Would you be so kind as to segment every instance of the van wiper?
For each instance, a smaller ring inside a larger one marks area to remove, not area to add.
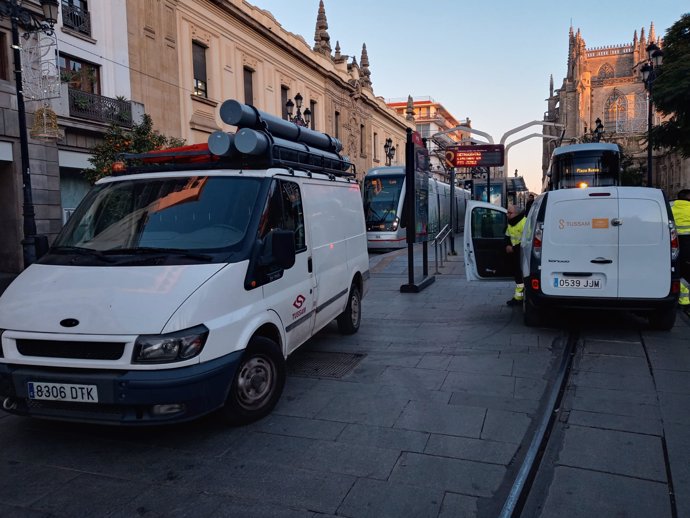
[[[206,262],[213,260],[213,256],[189,251],[184,249],[153,247],[137,247],[133,248],[119,248],[106,250],[105,253],[109,255],[131,255],[154,256],[166,256],[173,255],[179,257],[179,256],[195,260]]]
[[[102,251],[83,247],[69,246],[55,246],[50,249],[50,253],[67,254],[75,254],[93,257],[95,257],[105,262],[111,263],[115,260],[111,258],[104,255]]]

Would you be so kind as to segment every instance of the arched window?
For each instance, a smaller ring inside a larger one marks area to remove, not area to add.
[[[625,132],[627,128],[628,112],[627,100],[625,96],[615,90],[607,100],[605,106],[605,120],[604,125],[607,132],[614,132],[618,133]]]
[[[613,67],[608,63],[604,63],[600,68],[597,75],[598,78],[604,80],[602,79],[612,78],[616,75],[615,74]]]

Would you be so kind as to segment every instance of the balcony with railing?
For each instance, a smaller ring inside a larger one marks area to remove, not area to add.
[[[69,116],[107,124],[114,124],[125,127],[131,127],[133,122],[133,109],[132,102],[124,99],[115,99],[82,91],[76,89],[68,88],[68,96]]]
[[[91,18],[89,12],[76,5],[63,1],[61,5],[63,25],[63,27],[67,28],[87,36],[91,36]]]

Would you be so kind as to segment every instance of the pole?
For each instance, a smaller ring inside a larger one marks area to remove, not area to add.
[[[19,124],[19,132],[23,190],[23,231],[24,237],[22,241],[24,269],[36,261],[36,236],[37,232],[32,194],[29,157],[28,139],[24,98],[22,90],[22,78],[19,34],[17,17],[13,14],[11,18],[12,41],[14,65]]]
[[[651,132],[652,128],[653,116],[652,90],[653,80],[653,71],[651,71],[648,80],[648,130],[647,153],[647,187],[653,187],[652,182],[652,136]]]
[[[455,225],[456,213],[455,188],[455,168],[451,166],[450,171],[450,214],[451,228],[450,239],[451,255],[456,255],[455,246],[455,235],[456,229]]]
[[[491,173],[491,167],[487,167],[487,203],[491,203],[490,194]]]

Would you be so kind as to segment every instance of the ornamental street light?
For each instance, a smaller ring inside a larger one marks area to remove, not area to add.
[[[600,142],[604,132],[604,127],[600,118],[597,118],[595,121],[596,126],[595,127],[592,131],[593,137],[594,142]]]
[[[308,107],[302,113],[301,109],[303,101],[303,97],[298,92],[294,99],[294,103],[290,98],[285,104],[288,117],[288,120],[292,122],[298,126],[307,127],[310,125],[312,112]],[[293,117],[294,107],[298,108]]]
[[[22,242],[24,267],[26,268],[36,260],[37,254],[37,243],[44,249],[47,245],[47,238],[43,236],[37,236],[31,182],[26,116],[22,84],[21,47],[19,39],[19,30],[20,26],[26,33],[41,32],[50,35],[54,32],[54,26],[57,20],[59,5],[58,0],[40,0],[44,18],[40,19],[37,14],[23,6],[21,0],[4,0],[0,5],[0,19],[9,17],[11,22],[12,44],[15,73],[15,83],[18,111],[20,147],[23,189],[23,238]]]
[[[648,61],[641,68],[642,77],[648,94],[648,117],[647,140],[647,186],[652,187],[652,152],[653,148],[652,143],[653,111],[653,103],[652,98],[653,84],[657,77],[657,73],[662,64],[663,58],[663,53],[653,41],[646,48]]]
[[[394,158],[396,150],[395,146],[393,146],[393,142],[391,138],[387,138],[384,145],[384,151],[386,159],[385,166],[391,166],[392,160]]]

